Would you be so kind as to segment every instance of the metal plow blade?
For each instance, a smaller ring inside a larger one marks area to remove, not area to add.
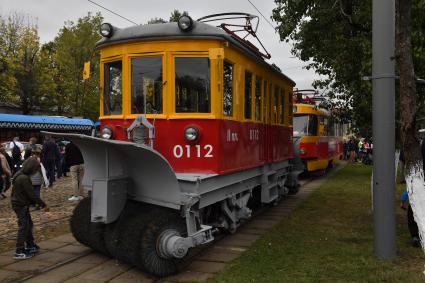
[[[78,134],[68,134],[43,132],[43,134],[61,137],[74,142],[80,149],[83,155],[85,171],[83,185],[89,190],[96,190],[96,186],[99,182],[108,183],[120,180],[111,186],[114,187],[126,186],[123,190],[127,190],[127,198],[176,209],[180,209],[181,201],[180,188],[175,174],[169,163],[160,153],[145,145],[122,141],[113,140],[109,140]],[[115,188],[111,195],[117,195],[117,189]],[[122,186],[123,180],[127,180],[127,184]]]

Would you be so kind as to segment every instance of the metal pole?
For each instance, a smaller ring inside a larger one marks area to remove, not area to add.
[[[373,195],[374,217],[374,250],[377,257],[384,259],[393,259],[396,255],[396,234],[395,211],[395,118],[395,87],[394,64],[395,36],[395,0],[373,0],[373,23],[372,27],[373,59],[372,75],[373,85],[373,154],[374,158],[373,175]]]

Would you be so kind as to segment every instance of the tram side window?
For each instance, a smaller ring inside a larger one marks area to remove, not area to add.
[[[285,105],[284,101],[285,97],[284,94],[284,90],[283,92],[281,88],[280,90],[279,96],[280,101],[279,114],[280,119],[279,120],[280,124],[284,124],[284,105]]]
[[[273,94],[272,92],[273,86],[270,82],[268,89],[269,104],[268,108],[269,114],[269,123],[272,124],[273,122],[274,107],[273,102]]]
[[[261,121],[261,90],[262,78],[257,76],[256,75],[255,92],[255,113],[256,121]]]
[[[223,78],[223,110],[224,116],[233,116],[233,65],[230,63],[225,61],[224,63]]]
[[[267,120],[267,103],[268,99],[267,88],[268,82],[265,81],[263,85],[263,91],[264,95],[263,100],[263,120],[266,124]]]
[[[279,87],[275,87],[275,90],[273,95],[274,99],[273,116],[273,123],[278,123],[279,107],[279,95],[280,91]]]
[[[104,63],[104,97],[103,101],[104,111],[104,115],[122,114],[122,61],[115,61],[115,62]]]
[[[153,114],[162,113],[162,57],[147,57],[145,58],[135,58],[131,60],[132,81],[131,98],[131,110],[133,114]]]
[[[252,101],[252,74],[249,72],[245,72],[245,94],[244,111],[244,115],[245,119],[251,119],[252,117],[252,107],[251,109]]]
[[[189,58],[184,57],[180,58],[175,58],[175,79],[176,111],[178,113],[186,113],[190,112],[203,113],[209,113],[211,108],[210,91],[210,63],[208,58]]]

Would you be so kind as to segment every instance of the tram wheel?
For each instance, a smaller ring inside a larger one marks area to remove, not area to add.
[[[84,198],[76,207],[73,212],[70,222],[71,229],[72,233],[78,242],[88,246],[97,251],[108,255],[104,240],[104,233],[105,225],[100,223],[91,223],[91,198]]]
[[[188,253],[182,258],[176,258],[172,257],[168,258],[164,257],[161,253],[160,241],[161,237],[165,233],[174,233],[175,235],[186,236],[186,227],[184,219],[179,215],[178,211],[164,208],[158,208],[146,214],[144,218],[146,222],[146,226],[143,230],[143,235],[141,235],[139,253],[140,260],[135,264],[150,273],[160,277],[162,277],[177,273],[183,267],[188,263]]]

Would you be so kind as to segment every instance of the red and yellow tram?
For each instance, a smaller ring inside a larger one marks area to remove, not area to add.
[[[295,84],[275,66],[267,63],[262,53],[249,42],[231,31],[231,26],[224,23],[217,27],[205,23],[211,16],[195,21],[183,15],[178,23],[156,24],[118,29],[109,24],[102,24],[102,40],[97,43],[101,62],[101,99],[100,108],[101,138],[78,135],[68,135],[83,151],[86,167],[83,183],[91,192],[91,199],[82,201],[77,207],[71,220],[72,232],[79,241],[97,250],[140,267],[155,275],[162,276],[177,272],[185,261],[189,248],[213,241],[213,233],[219,230],[234,232],[251,214],[252,209],[260,204],[268,204],[278,201],[280,197],[298,191],[297,172],[293,170],[292,90]],[[256,16],[238,13],[235,17],[246,22],[244,30],[255,35],[251,22]],[[223,14],[221,19],[228,19],[233,15]]]
[[[327,110],[322,109],[315,105],[315,101],[310,97],[303,97],[295,91],[295,98],[296,102],[293,108],[293,125],[294,145],[296,154],[302,163],[302,169],[308,172],[313,172],[319,170],[323,170],[331,167],[342,159],[343,151],[343,141],[342,137],[335,135],[334,125],[331,120],[330,114]]]

